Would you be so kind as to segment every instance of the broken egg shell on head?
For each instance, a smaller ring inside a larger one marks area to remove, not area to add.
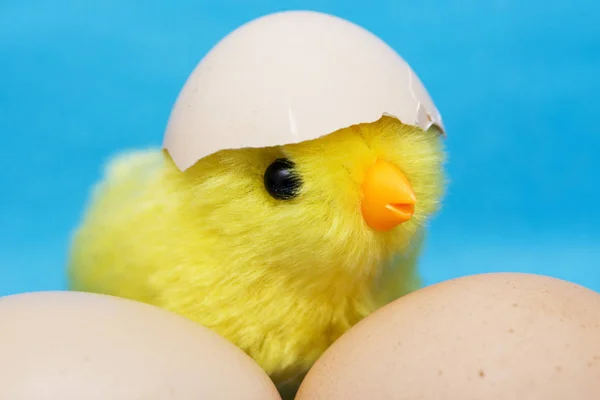
[[[358,323],[329,348],[310,370],[299,391],[296,400],[360,400],[367,399],[390,400],[486,399],[503,400],[530,399],[559,400],[600,400],[600,294],[578,285],[551,277],[514,273],[491,273],[464,277],[432,285],[409,294],[385,306]]]
[[[352,125],[377,121],[384,115],[393,116],[405,124],[417,126],[425,130],[433,127],[444,133],[441,116],[421,81],[405,60],[388,45],[370,31],[339,17],[314,11],[285,11],[267,15],[248,22],[227,35],[212,48],[194,69],[181,90],[171,112],[162,144],[179,169],[184,171],[202,158],[219,150],[249,147],[267,147],[311,140]]]

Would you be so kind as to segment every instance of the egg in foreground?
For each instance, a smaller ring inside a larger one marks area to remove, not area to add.
[[[35,399],[40,400],[100,400],[173,399],[177,400],[226,399],[279,400],[279,396],[273,384],[257,364],[235,346],[208,329],[170,312],[145,304],[109,296],[74,292],[37,292],[0,298],[0,399],[7,400]]]
[[[298,393],[298,400],[356,400],[360,399],[397,400],[479,399],[510,400],[524,399],[531,400],[600,400],[600,294],[575,284],[544,276],[512,273],[496,273],[470,276],[439,283],[412,293],[382,308],[362,321],[340,338],[317,362],[309,372]]]

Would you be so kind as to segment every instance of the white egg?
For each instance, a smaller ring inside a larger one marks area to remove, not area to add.
[[[323,13],[304,11],[288,11],[268,15],[252,21],[240,27],[221,40],[198,64],[185,83],[172,110],[164,139],[164,146],[180,170],[185,170],[205,156],[223,149],[272,146],[311,140],[351,125],[376,121],[384,114],[395,116],[404,123],[428,129],[434,124],[442,133],[444,129],[440,114],[422,83],[404,59],[374,34],[346,20]]]
[[[178,315],[143,303],[104,295],[73,292],[38,292],[0,298],[0,400],[159,400],[226,399],[281,400],[274,385],[254,361],[239,349],[212,331]]]

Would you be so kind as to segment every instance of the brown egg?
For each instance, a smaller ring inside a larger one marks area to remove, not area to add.
[[[600,294],[571,283],[543,276],[504,273],[476,275],[439,283],[410,294],[379,310],[359,323],[338,340],[322,357],[309,372],[300,389],[297,400],[410,400],[456,400],[600,400]]]
[[[0,298],[0,399],[5,400],[196,400],[225,399],[280,400],[279,396],[273,384],[257,364],[235,346],[208,329],[167,311],[141,303],[107,296],[72,292],[39,292]]]

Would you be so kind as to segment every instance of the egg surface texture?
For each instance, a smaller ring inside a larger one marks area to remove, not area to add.
[[[226,399],[279,400],[276,389],[262,370],[243,352],[211,331],[173,313],[142,303],[108,296],[73,292],[39,292],[0,298],[0,400],[193,400]]]
[[[297,400],[361,400],[365,399],[394,400],[596,400],[600,399],[600,294],[574,284],[548,277],[525,274],[498,273],[470,276],[433,285],[408,295],[384,307],[365,319],[340,338],[322,357],[309,372],[298,393]]]

